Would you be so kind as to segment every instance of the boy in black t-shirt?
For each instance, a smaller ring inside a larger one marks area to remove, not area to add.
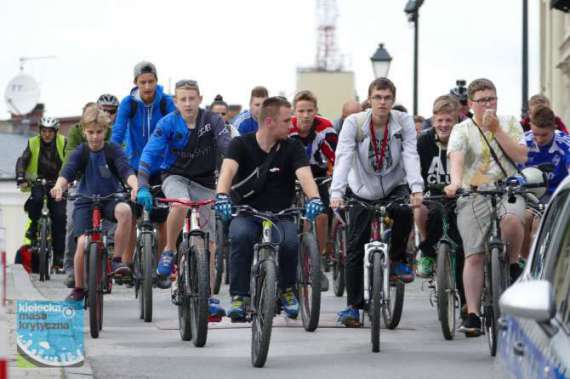
[[[216,200],[216,211],[226,220],[231,218],[232,202],[229,196],[232,182],[239,183],[233,187],[240,196],[239,204],[247,204],[261,211],[278,212],[291,206],[295,196],[295,177],[299,180],[300,184],[308,198],[305,216],[313,220],[324,208],[303,147],[300,142],[287,138],[291,121],[291,105],[286,99],[279,97],[267,98],[263,103],[259,119],[260,126],[257,132],[233,139],[223,162],[218,182]],[[253,255],[253,249],[261,229],[261,221],[253,217],[240,215],[231,222],[229,234],[231,243],[230,264],[230,293],[233,301],[228,315],[235,321],[244,319],[244,297],[249,297],[250,279],[250,271]],[[279,272],[280,300],[283,308],[289,317],[296,318],[298,313],[298,302],[293,290],[296,280],[298,246],[297,227],[292,220],[284,219],[274,224],[282,232],[282,240],[279,250]],[[252,181],[259,183],[254,172],[266,162],[270,162],[267,168],[258,171],[263,173],[263,185],[249,186]],[[257,189],[252,193],[251,188]]]

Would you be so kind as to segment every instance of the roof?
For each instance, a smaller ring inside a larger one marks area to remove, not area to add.
[[[17,159],[23,152],[30,136],[26,134],[22,134],[4,133],[0,132],[0,150],[2,157],[0,160],[0,179],[11,179],[15,178],[15,167]]]

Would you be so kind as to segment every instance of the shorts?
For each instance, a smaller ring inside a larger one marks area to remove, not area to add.
[[[491,204],[488,198],[481,195],[474,195],[466,198],[461,198],[457,200],[457,224],[463,243],[464,250],[466,258],[467,256],[484,253],[487,249],[487,244],[489,237]],[[497,211],[500,218],[507,214],[514,215],[524,224],[526,204],[524,199],[517,195],[515,203],[509,203],[505,194],[499,203]]]
[[[215,190],[203,186],[182,176],[176,175],[170,175],[163,179],[162,190],[167,198],[188,199],[195,201],[202,200],[215,199]],[[215,238],[215,217],[214,212],[211,206],[207,205],[200,208],[199,214],[200,216],[200,229],[209,234],[209,238],[213,241]]]
[[[82,204],[80,205],[76,204],[73,211],[73,237],[77,238],[83,234],[88,230],[92,229],[92,213],[93,209],[90,204]],[[103,218],[111,222],[117,223],[117,221],[114,216],[115,207],[122,201],[113,200],[109,200],[104,203],[102,211]]]

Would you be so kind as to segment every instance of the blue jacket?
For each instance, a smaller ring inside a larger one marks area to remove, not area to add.
[[[534,167],[544,163],[550,163],[554,164],[554,171],[548,174],[548,184],[547,193],[552,194],[568,174],[570,170],[570,137],[560,131],[556,130],[552,142],[548,145],[540,147],[535,141],[532,131],[525,132],[525,139],[528,150],[528,159],[524,166],[527,167]]]
[[[139,186],[148,186],[148,180],[157,161],[160,169],[165,174],[180,175],[209,188],[214,188],[215,182],[216,158],[219,153],[225,154],[230,141],[231,136],[222,119],[218,114],[200,108],[196,121],[196,127],[191,130],[187,127],[186,123],[178,111],[173,112],[161,119],[142,153],[138,174]]]
[[[146,106],[138,94],[138,86],[132,89],[130,95],[123,98],[119,106],[116,120],[112,129],[111,141],[118,144],[125,144],[126,154],[131,168],[136,172],[139,167],[139,161],[143,150],[155,128],[159,120],[169,113],[174,111],[175,107],[172,98],[168,95],[164,94],[162,86],[157,85],[154,100],[151,105]],[[160,103],[163,96],[166,100],[166,113],[162,115]],[[130,118],[132,101],[135,101],[137,105],[134,117]],[[152,173],[158,172],[158,164],[153,169]]]
[[[258,129],[258,123],[248,110],[247,110],[237,115],[232,124],[236,127],[241,135],[243,135],[251,133],[255,133]]]

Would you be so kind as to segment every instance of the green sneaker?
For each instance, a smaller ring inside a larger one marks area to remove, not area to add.
[[[417,265],[417,276],[423,278],[428,278],[432,276],[433,275],[433,271],[434,259],[430,257],[422,257],[418,260]]]

